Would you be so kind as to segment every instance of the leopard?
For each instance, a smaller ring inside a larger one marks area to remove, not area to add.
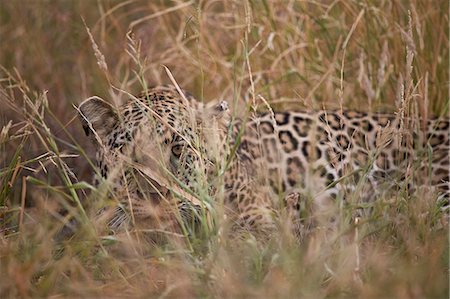
[[[222,135],[207,133],[204,126],[211,126],[216,119],[220,120],[227,109],[225,102],[209,107],[197,101],[188,93],[177,89],[173,86],[158,86],[147,91],[136,97],[129,95],[132,99],[120,107],[115,107],[97,96],[89,97],[78,106],[79,117],[85,133],[89,138],[95,149],[94,186],[98,188],[97,196],[113,200],[112,207],[109,200],[107,207],[101,207],[101,214],[107,214],[107,226],[114,232],[131,226],[135,227],[142,223],[145,228],[156,228],[160,231],[176,229],[180,216],[185,224],[199,219],[200,210],[204,210],[204,204],[188,192],[198,193],[206,175],[206,168],[216,163],[210,157],[206,158],[205,148],[199,145],[199,137],[215,136]]]
[[[192,222],[200,217],[205,206],[212,210],[216,204],[222,206],[233,228],[242,229],[258,235],[270,235],[276,230],[279,217],[288,217],[297,233],[302,229],[302,221],[309,215],[316,219],[334,219],[336,210],[332,208],[337,202],[363,209],[377,198],[388,198],[397,192],[409,192],[420,187],[428,190],[442,210],[448,209],[449,187],[449,119],[444,117],[432,118],[405,117],[403,113],[374,113],[340,109],[336,110],[275,111],[256,112],[246,109],[244,115],[239,117],[232,113],[226,101],[202,102],[177,86],[170,85],[151,88],[136,97],[129,95],[130,100],[121,106],[116,107],[97,97],[88,98],[79,105],[79,116],[86,134],[90,137],[96,148],[96,185],[107,185],[119,204],[110,223],[111,227],[131,226],[136,219],[143,219],[143,225],[150,226],[167,221],[171,227],[176,226],[173,214],[182,215],[182,221]]]

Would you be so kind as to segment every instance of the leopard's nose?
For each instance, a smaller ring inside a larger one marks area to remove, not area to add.
[[[170,190],[167,188],[159,184],[157,181],[151,180],[150,185],[150,187],[147,193],[148,193],[151,200],[157,205],[160,201],[165,199],[169,199],[170,194]]]

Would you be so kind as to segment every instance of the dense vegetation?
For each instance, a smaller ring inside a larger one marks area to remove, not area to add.
[[[322,231],[313,232],[299,244],[283,234],[265,246],[252,239],[235,245],[216,229],[196,238],[176,237],[174,241],[162,244],[150,244],[132,234],[120,240],[104,234],[93,219],[96,211],[89,203],[95,200],[95,188],[90,185],[92,171],[92,148],[77,119],[74,107],[90,95],[98,95],[117,105],[127,99],[119,90],[137,93],[145,86],[172,82],[163,67],[168,67],[178,84],[203,101],[222,99],[264,110],[263,98],[276,110],[310,108],[314,109],[343,107],[364,110],[397,112],[402,108],[410,117],[448,115],[449,17],[448,1],[409,0],[291,1],[264,0],[256,1],[132,1],[1,1],[0,8],[0,270],[0,298],[61,296],[68,297],[181,297],[329,298],[342,297],[448,298],[448,227],[434,207],[434,198],[428,192],[400,193],[390,198],[380,198],[373,216],[326,237]],[[71,219],[79,223],[75,235],[66,238],[60,233],[63,227],[72,224]]]

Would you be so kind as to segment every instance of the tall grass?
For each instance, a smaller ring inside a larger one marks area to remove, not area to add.
[[[103,232],[91,201],[95,201],[95,189],[91,184],[93,149],[78,123],[74,106],[90,95],[99,95],[117,105],[127,99],[118,89],[138,94],[146,83],[150,86],[172,82],[162,66],[167,66],[178,84],[201,100],[226,99],[238,114],[244,115],[242,101],[258,110],[268,109],[265,100],[275,110],[310,108],[340,108],[407,113],[413,116],[448,115],[448,34],[449,10],[447,1],[222,1],[3,1],[0,5],[0,123],[2,127],[0,135],[0,298],[63,296],[74,297],[230,297],[316,298],[345,297],[448,298],[448,227],[435,224],[441,220],[433,212],[434,195],[423,189],[410,194],[400,192],[391,198],[381,198],[374,204],[372,217],[346,226],[332,237],[320,230],[313,231],[300,245],[284,234],[263,246],[251,238],[243,242],[236,242],[225,234],[222,227],[188,238],[186,233],[173,237],[178,240],[162,244],[150,244],[132,234],[112,238]],[[64,234],[73,222],[79,223],[75,235],[68,237]]]

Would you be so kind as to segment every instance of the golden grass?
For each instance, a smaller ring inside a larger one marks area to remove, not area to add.
[[[133,236],[122,236],[116,240],[103,236],[86,203],[90,189],[92,149],[77,120],[73,105],[92,95],[98,95],[116,104],[125,100],[115,87],[137,94],[144,86],[171,82],[162,65],[167,66],[180,86],[194,94],[199,100],[226,99],[231,103],[244,100],[262,110],[269,103],[275,110],[296,108],[354,108],[359,110],[398,111],[411,115],[448,115],[448,34],[448,1],[370,1],[225,1],[138,1],[3,1],[0,5],[0,85],[0,273],[0,297],[182,297],[331,298],[338,297],[385,298],[448,298],[448,228],[438,228],[439,215],[433,212],[433,196],[422,189],[411,195],[399,194],[393,199],[379,199],[370,218],[329,239],[320,231],[313,232],[300,246],[284,235],[265,246],[251,240],[239,245],[214,231],[195,239],[152,246]],[[60,243],[53,239],[72,216],[82,224],[75,236]]]

